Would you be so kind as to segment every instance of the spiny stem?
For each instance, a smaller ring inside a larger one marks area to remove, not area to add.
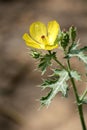
[[[81,123],[82,127],[83,130],[87,130],[86,127],[84,118],[83,114],[82,103],[80,99],[79,98],[78,92],[76,87],[75,82],[71,75],[71,68],[69,60],[67,60],[68,67],[69,69],[68,73],[72,84],[73,86],[74,93],[76,98],[77,105],[79,113]]]
[[[78,110],[79,114],[82,127],[83,130],[87,130],[86,127],[84,118],[83,113],[82,104],[80,98],[79,100],[79,95],[76,87],[75,82],[71,74],[71,67],[69,59],[67,61],[68,69],[63,65],[62,64],[56,57],[54,59],[61,67],[67,71],[71,81],[73,88],[76,99]],[[87,92],[87,91],[85,92],[86,94]],[[84,95],[85,95],[85,94],[84,93]]]

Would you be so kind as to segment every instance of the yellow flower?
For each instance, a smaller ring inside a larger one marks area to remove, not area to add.
[[[41,22],[35,22],[30,25],[30,34],[25,33],[23,36],[23,38],[28,46],[39,49],[50,50],[54,49],[58,47],[58,43],[55,43],[55,41],[57,37],[58,33],[59,35],[60,28],[59,24],[55,21],[50,21],[47,26],[47,27]]]

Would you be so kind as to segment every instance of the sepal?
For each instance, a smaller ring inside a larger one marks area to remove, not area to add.
[[[35,50],[31,50],[31,53],[30,51],[31,56],[35,59],[39,59],[41,56],[41,52],[39,52]]]
[[[76,37],[77,33],[76,35],[77,31],[76,27],[72,26],[69,28],[69,34],[70,38],[72,41],[73,43],[75,41]]]

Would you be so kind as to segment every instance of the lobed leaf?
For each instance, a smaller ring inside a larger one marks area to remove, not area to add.
[[[46,97],[42,98],[41,99],[41,104],[48,105],[50,104],[52,100],[56,95],[58,92],[62,92],[63,96],[66,96],[67,94],[67,92],[68,86],[66,82],[69,78],[68,74],[65,70],[59,71],[61,70],[54,70],[54,73],[58,74],[56,73],[58,73],[59,78],[54,81],[50,79],[50,82],[49,80],[45,80],[41,87],[45,89],[46,88],[50,88],[51,90],[50,94],[49,92],[48,95]]]
[[[44,56],[40,57],[39,61],[40,60],[39,66],[38,64],[38,68],[40,68],[42,72],[42,76],[44,74],[47,68],[47,67],[51,65],[51,61],[55,55],[55,52],[54,52],[50,54],[45,54]]]
[[[86,64],[87,64],[87,55],[83,52],[86,52],[87,50],[87,46],[85,46],[82,48],[78,49],[79,43],[79,42],[76,43],[78,44],[74,43],[69,47],[67,55],[65,58],[77,57],[81,60]]]
[[[67,81],[69,80],[69,76],[67,71],[63,70],[61,70],[55,69],[54,71],[53,69],[53,73],[50,78],[51,79],[48,79],[44,80],[42,85],[41,86],[43,89],[50,88],[50,91],[47,95],[47,96],[41,98],[40,100],[42,105],[49,105],[54,97],[58,94],[57,93],[61,92],[64,97],[66,97],[68,93],[67,94],[68,86]],[[76,80],[80,80],[80,75],[75,71],[71,71],[71,73],[72,77],[76,79]]]
[[[72,69],[71,74],[71,75],[75,80],[79,81],[77,80],[81,80],[81,78],[80,74],[77,73],[77,71],[73,71]]]
[[[83,104],[87,104],[87,97],[84,97],[84,99],[82,101]]]

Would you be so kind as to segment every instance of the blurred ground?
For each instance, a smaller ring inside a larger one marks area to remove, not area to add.
[[[22,39],[22,35],[26,32],[28,32],[28,28],[31,23],[38,20],[46,23],[51,20],[57,20],[61,24],[61,28],[68,28],[71,24],[77,26],[80,39],[83,46],[87,44],[87,0],[59,0],[61,1],[55,0],[29,0],[19,1],[13,0],[15,1],[6,0],[0,2],[0,116],[0,130],[74,130],[81,130],[81,127],[76,106],[75,105],[73,96],[72,92],[68,93],[73,97],[66,98],[68,99],[61,98],[61,95],[57,96],[49,107],[48,109],[44,108],[39,111],[38,110],[40,104],[35,100],[40,98],[42,93],[40,88],[36,87],[41,81],[40,73],[32,71],[35,69],[35,61],[29,56],[28,51]],[[84,70],[80,64],[75,60],[73,60],[73,66],[82,72]],[[80,93],[85,84],[84,83],[78,83]],[[87,122],[87,106],[84,106],[84,110],[86,122]],[[23,118],[23,124],[20,123]],[[61,58],[61,55],[58,56]]]

